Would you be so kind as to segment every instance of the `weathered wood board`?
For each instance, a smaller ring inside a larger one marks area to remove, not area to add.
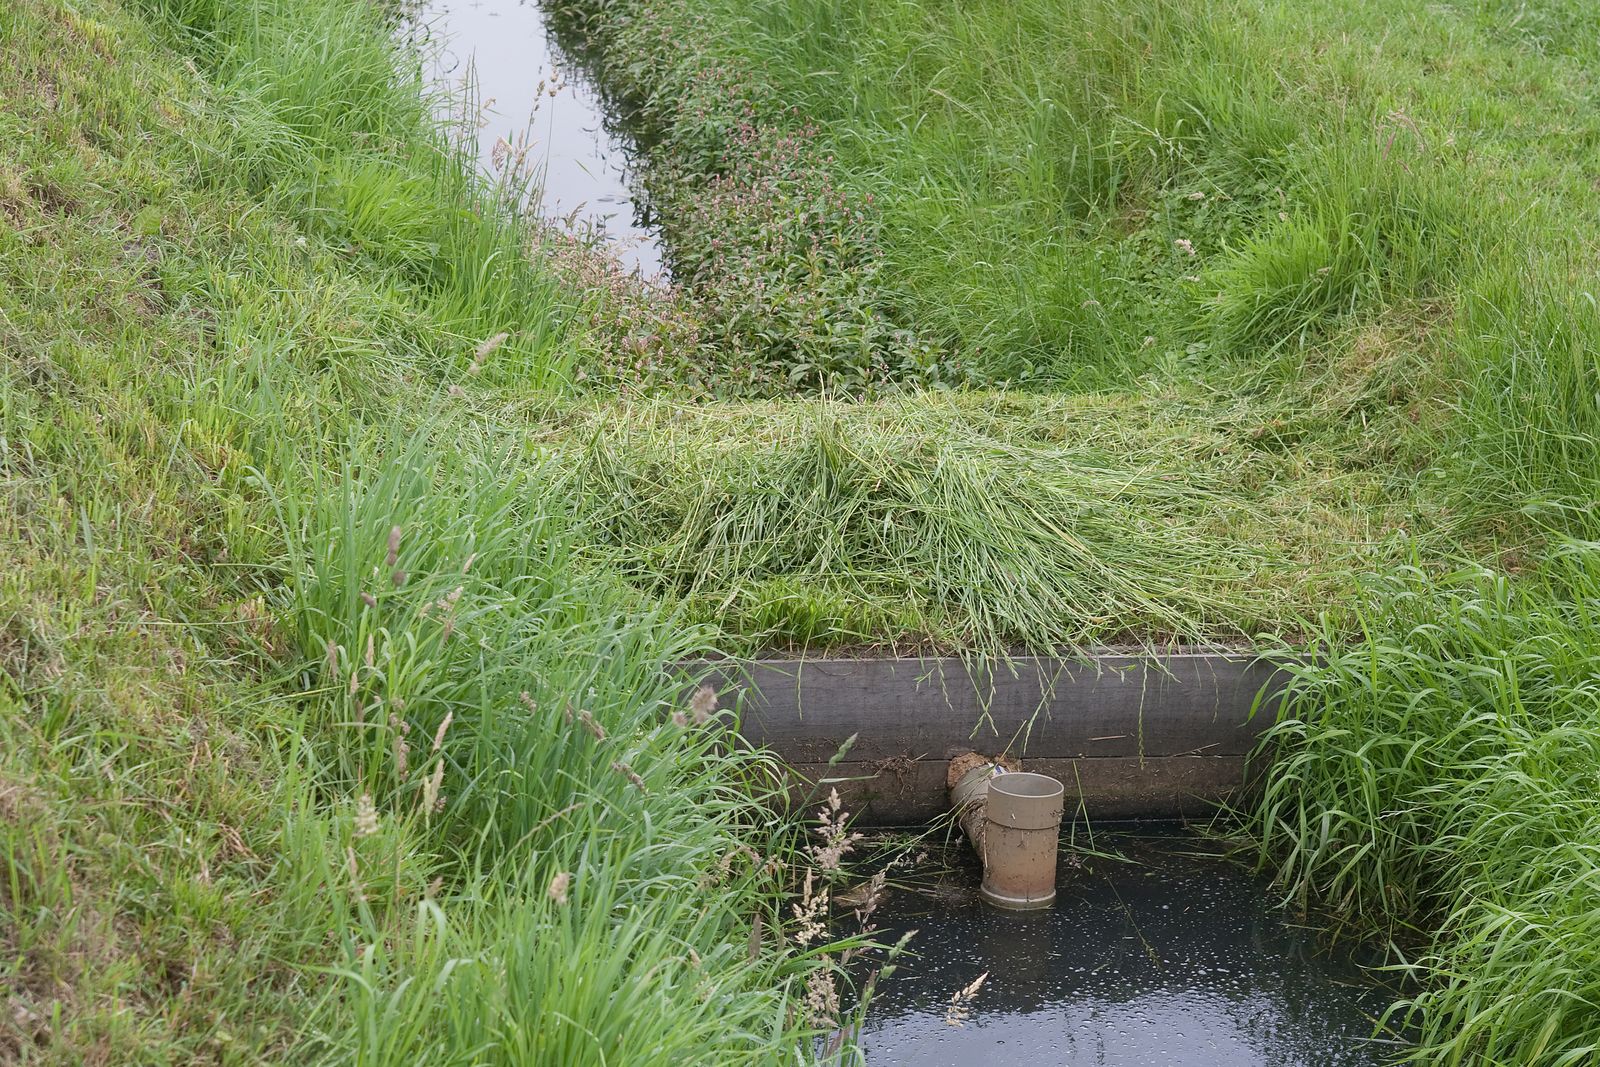
[[[1246,758],[1275,719],[1273,696],[1288,679],[1280,667],[1246,656],[1182,653],[1162,656],[1102,655],[1086,662],[1034,657],[972,667],[958,659],[769,660],[722,666],[712,674],[721,706],[739,709],[743,737],[773,749],[794,771],[796,800],[836,786],[863,823],[883,825],[921,823],[944,812],[947,761],[965,752],[1011,753],[1032,769],[1063,780],[1070,808],[1089,818],[1183,817],[1201,814],[1245,787]],[[837,765],[827,763],[853,733],[857,739]]]

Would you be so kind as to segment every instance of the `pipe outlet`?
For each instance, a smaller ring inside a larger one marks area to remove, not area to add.
[[[996,906],[1016,910],[1028,910],[1048,907],[1056,900],[1055,881],[1060,825],[1063,814],[1064,785],[1052,777],[1026,772],[993,775],[987,779],[987,794],[983,809],[983,833],[973,842],[979,845],[984,864],[984,876],[980,891],[983,898]]]

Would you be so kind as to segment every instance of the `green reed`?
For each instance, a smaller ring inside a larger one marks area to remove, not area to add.
[[[1545,582],[1514,586],[1504,576],[1476,569],[1450,575],[1399,574],[1371,584],[1364,642],[1328,652],[1324,664],[1297,668],[1292,697],[1266,742],[1277,750],[1264,796],[1248,820],[1261,843],[1262,861],[1300,910],[1316,908],[1391,940],[1420,992],[1391,1011],[1417,1029],[1416,1062],[1566,1064],[1586,1061],[1600,1044],[1594,947],[1600,817],[1592,786],[1600,754],[1594,603],[1600,590],[1600,554],[1593,543],[1578,542],[1557,550]]]

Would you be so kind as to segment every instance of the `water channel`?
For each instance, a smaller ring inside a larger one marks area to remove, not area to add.
[[[919,931],[896,974],[880,983],[863,1039],[871,1067],[962,1067],[1096,1064],[1108,1067],[1376,1067],[1404,1048],[1392,1034],[1374,1037],[1374,1024],[1392,998],[1351,956],[1319,949],[1316,933],[1291,926],[1267,904],[1265,888],[1191,835],[1165,832],[1097,839],[1097,856],[1059,866],[1057,904],[1043,913],[1008,913],[979,902],[976,861],[892,893],[873,918],[887,943],[911,928]],[[544,169],[544,214],[576,217],[608,232],[624,266],[651,278],[662,266],[653,233],[639,224],[629,184],[627,143],[608,126],[600,97],[554,45],[538,4],[527,0],[433,0],[420,11],[434,44],[433,76],[456,84],[470,72],[489,108],[481,145],[485,168],[496,139],[529,131]],[[950,997],[987,972],[959,1027],[949,1019]]]
[[[569,64],[547,30],[544,13],[534,0],[431,0],[418,10],[419,23],[427,27],[432,78],[457,92],[470,74],[486,107],[487,126],[480,133],[481,164],[488,170],[492,149],[500,136],[513,145],[524,131],[535,144],[532,155],[543,164],[543,214],[553,218],[574,218],[607,233],[624,268],[650,279],[661,271],[661,255],[652,232],[639,224],[629,184],[628,146],[622,136],[609,130],[600,96],[575,64]]]
[[[977,900],[981,871],[975,861],[930,883],[898,891],[872,917],[887,944],[912,928],[914,958],[880,983],[863,1038],[871,1067],[959,1067],[1055,1065],[1169,1065],[1173,1067],[1377,1067],[1405,1048],[1392,1032],[1374,1037],[1375,1022],[1393,998],[1350,953],[1319,946],[1317,933],[1288,925],[1283,914],[1268,907],[1266,888],[1199,838],[1176,832],[1097,838],[1097,851],[1123,858],[1088,857],[1058,866],[1058,903],[1050,910],[1028,913],[1005,912]],[[950,997],[987,971],[988,977],[967,1005],[968,1015],[952,1026]]]

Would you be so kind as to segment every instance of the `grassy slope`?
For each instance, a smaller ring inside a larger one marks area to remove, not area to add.
[[[1593,72],[1506,28],[1496,4],[1465,10],[1378,2],[1243,4],[1037,0],[1022,4],[771,2],[708,4],[726,28],[719,47],[764,65],[780,96],[823,125],[823,145],[881,205],[892,271],[923,322],[946,321],[965,346],[981,346],[1002,362],[1026,358],[1053,374],[1116,373],[1197,340],[1258,363],[1261,349],[1312,345],[1330,319],[1456,295],[1522,260],[1510,232],[1543,234],[1543,251],[1583,254],[1569,227],[1596,203],[1582,164],[1598,133],[1587,110]],[[1565,21],[1548,4],[1545,22]]]
[[[459,167],[382,30],[349,5],[191,5],[179,11],[29,0],[0,9],[0,714],[0,931],[1,1059],[55,1063],[778,1063],[797,1056],[811,1019],[787,1011],[818,958],[795,942],[749,941],[751,915],[772,911],[782,888],[762,861],[790,855],[785,829],[751,806],[769,779],[763,763],[717,755],[715,727],[678,729],[662,664],[702,646],[703,632],[629,608],[624,591],[602,575],[574,576],[566,518],[547,499],[546,460],[507,425],[472,413],[562,373],[556,284],[521,252],[526,234],[492,213],[493,195]],[[472,375],[474,346],[500,331],[509,334]],[[564,902],[549,890],[559,872],[571,873]]]

